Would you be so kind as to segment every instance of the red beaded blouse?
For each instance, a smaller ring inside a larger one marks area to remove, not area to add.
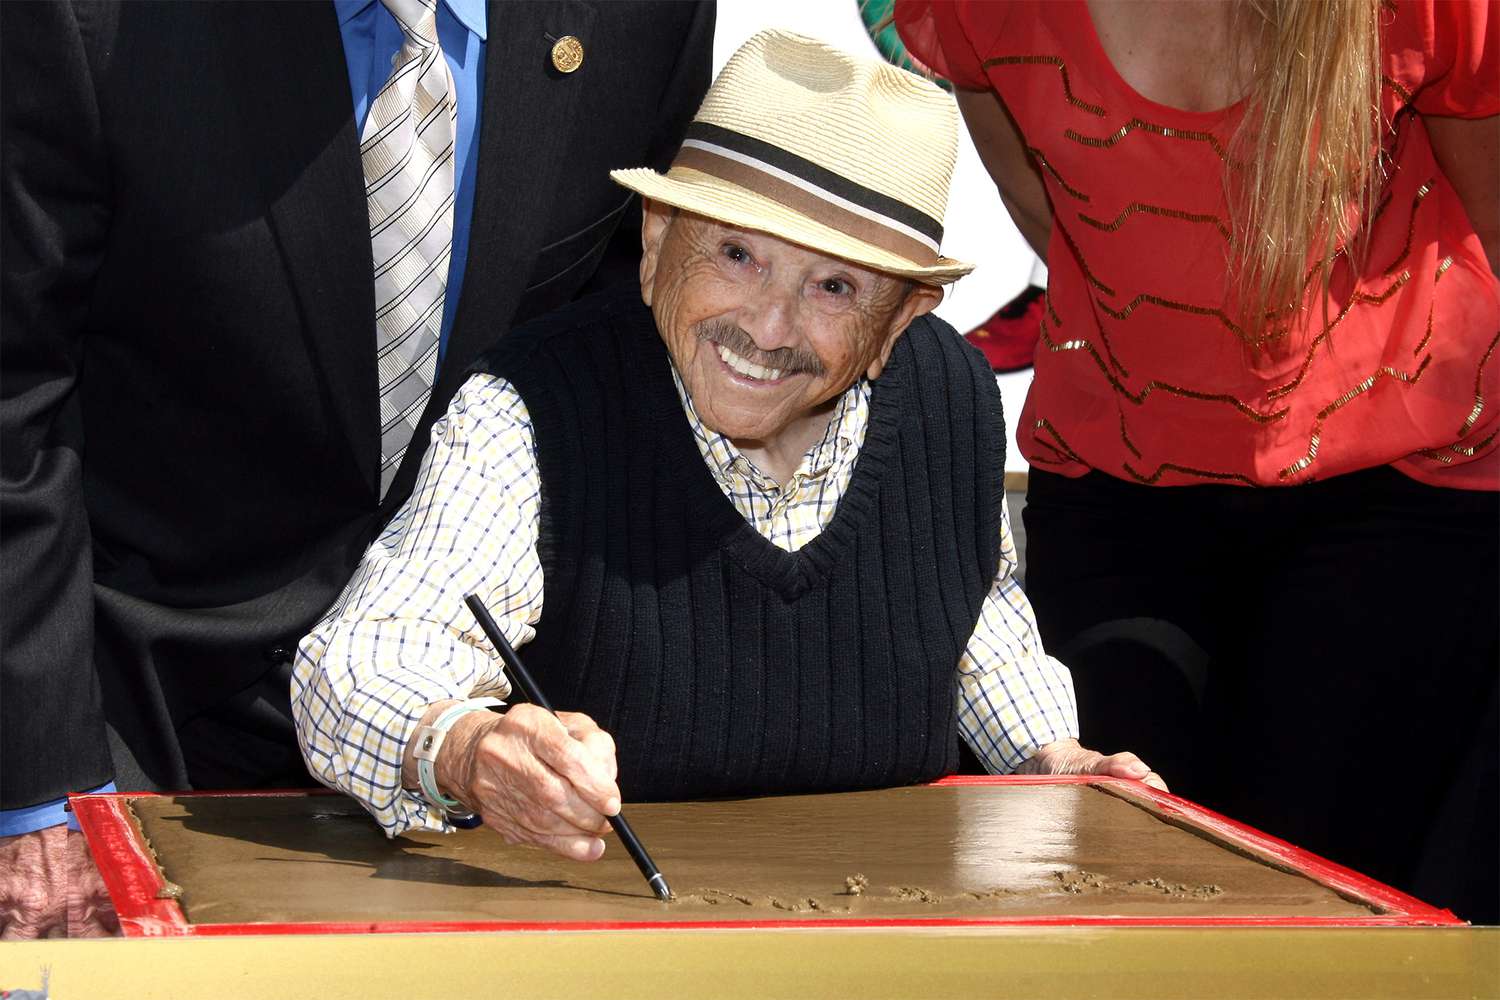
[[[1382,114],[1396,126],[1385,142],[1393,164],[1372,224],[1370,254],[1359,274],[1342,255],[1335,266],[1325,315],[1319,302],[1304,329],[1265,351],[1248,347],[1263,331],[1246,331],[1227,310],[1229,215],[1223,180],[1226,150],[1242,113],[1241,105],[1203,114],[1164,106],[1140,96],[1117,73],[1095,32],[1085,0],[898,0],[896,23],[910,52],[963,89],[993,89],[1005,101],[1044,177],[1053,210],[1047,314],[1036,356],[1034,381],[1017,430],[1022,452],[1035,467],[1075,477],[1093,469],[1146,485],[1225,483],[1284,486],[1385,464],[1428,484],[1473,489],[1500,488],[1500,287],[1458,197],[1437,165],[1422,122],[1423,113],[1474,118],[1500,114],[1500,7],[1491,0],[1395,0],[1384,5]]]

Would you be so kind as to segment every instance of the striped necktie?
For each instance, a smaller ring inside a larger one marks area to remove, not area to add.
[[[403,29],[403,44],[393,60],[391,74],[371,105],[360,143],[373,253],[381,429],[380,458],[381,497],[387,492],[430,396],[435,377],[452,239],[456,105],[450,70],[437,42],[434,0],[381,0]]]

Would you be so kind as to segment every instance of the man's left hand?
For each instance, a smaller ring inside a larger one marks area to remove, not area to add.
[[[1015,770],[1019,774],[1094,774],[1138,780],[1162,791],[1169,791],[1162,778],[1135,754],[1127,751],[1108,755],[1081,746],[1077,740],[1072,738],[1055,741],[1042,747]]]

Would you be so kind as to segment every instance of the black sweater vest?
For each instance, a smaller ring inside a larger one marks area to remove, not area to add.
[[[544,570],[544,614],[524,657],[556,708],[587,712],[617,740],[621,790],[630,801],[880,787],[931,780],[956,770],[956,669],[998,568],[1004,451],[1001,400],[992,374],[978,353],[939,320],[919,319],[900,339],[883,376],[874,383],[867,434],[848,489],[829,525],[795,554],[780,550],[745,521],[714,481],[692,438],[651,313],[630,288],[593,296],[516,330],[476,366],[512,382],[533,420],[542,488],[539,552]]]

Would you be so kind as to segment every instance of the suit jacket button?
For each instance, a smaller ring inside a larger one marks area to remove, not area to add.
[[[566,35],[556,41],[551,50],[551,60],[555,69],[564,74],[569,74],[575,71],[581,66],[584,56],[584,50],[581,41],[572,35]]]
[[[287,647],[279,645],[275,645],[264,650],[265,659],[269,662],[274,664],[278,664],[290,662],[293,658],[293,652]]]

